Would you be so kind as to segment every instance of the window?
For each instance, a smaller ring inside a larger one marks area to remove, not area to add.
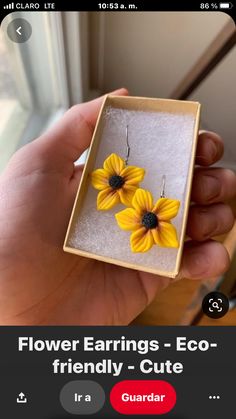
[[[2,171],[10,157],[16,149],[35,138],[58,119],[70,105],[84,99],[82,73],[85,69],[85,61],[81,66],[81,43],[87,40],[82,36],[81,21],[85,22],[85,14],[76,13],[16,12],[7,16],[2,22],[0,34],[0,104],[1,108],[0,131],[0,172]],[[15,43],[7,36],[7,27],[14,18],[24,18],[29,22],[32,28],[32,34],[26,43]]]

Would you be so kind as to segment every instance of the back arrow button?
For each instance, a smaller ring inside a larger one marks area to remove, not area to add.
[[[18,18],[14,19],[8,24],[7,29],[7,34],[11,41],[18,43],[23,43],[27,41],[28,41],[31,36],[32,32],[32,28],[31,25],[26,19],[22,18]]]
[[[21,32],[22,26],[19,26],[16,30],[16,31],[21,37],[22,33]]]

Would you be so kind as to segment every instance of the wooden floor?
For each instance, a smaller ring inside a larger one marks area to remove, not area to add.
[[[144,312],[139,315],[133,324],[144,325],[176,325],[180,324],[182,318],[186,311],[186,307],[190,304],[194,294],[201,285],[201,281],[195,281],[187,279],[183,279],[173,283],[166,289],[161,292]],[[207,316],[203,315],[196,325],[211,325],[215,326],[230,325],[236,325],[236,308],[222,318],[218,320],[211,319]],[[236,200],[230,204],[236,214]],[[232,237],[235,243],[236,241],[236,234],[233,234]],[[226,237],[222,237],[218,239],[223,242]]]

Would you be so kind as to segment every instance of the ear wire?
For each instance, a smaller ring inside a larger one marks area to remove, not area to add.
[[[161,198],[165,198],[165,189],[166,179],[166,175],[164,175],[163,174],[162,179],[161,193],[160,196]]]
[[[126,156],[125,163],[127,166],[128,162],[130,153],[130,147],[128,137],[128,124],[126,127],[126,147],[127,145],[126,152]]]

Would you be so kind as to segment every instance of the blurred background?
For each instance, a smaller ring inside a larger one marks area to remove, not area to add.
[[[7,16],[2,23],[0,37],[0,171],[4,167],[10,156],[18,147],[32,139],[56,120],[72,104],[84,101],[123,86],[128,88],[131,95],[139,96],[196,100],[202,103],[202,128],[217,131],[224,138],[226,146],[224,165],[235,168],[236,155],[235,132],[236,84],[236,49],[232,38],[235,30],[235,24],[227,14],[219,12],[65,12],[60,13],[34,12],[16,12]],[[28,20],[32,27],[32,35],[26,43],[16,43],[11,41],[7,34],[7,26],[14,19],[19,17]]]
[[[236,106],[236,65],[235,24],[227,14],[216,12],[59,12],[54,13],[40,12],[16,12],[7,16],[2,23],[0,34],[0,172],[3,170],[11,155],[24,144],[30,141],[57,121],[69,106],[88,100],[123,86],[129,89],[130,95],[163,98],[169,98],[199,101],[202,105],[201,128],[218,132],[225,140],[225,154],[220,165],[236,170],[235,112]],[[181,321],[182,314],[193,297],[199,284],[180,281],[180,285],[174,284],[136,321],[140,324],[174,324]],[[23,43],[14,42],[8,37],[7,28],[14,18],[24,18],[32,25],[32,34],[27,42]],[[176,306],[176,297],[179,303],[178,313],[174,315],[173,302]],[[230,243],[232,253],[236,236],[235,232]],[[225,316],[223,323],[231,322]],[[236,209],[236,203],[231,204]]]

